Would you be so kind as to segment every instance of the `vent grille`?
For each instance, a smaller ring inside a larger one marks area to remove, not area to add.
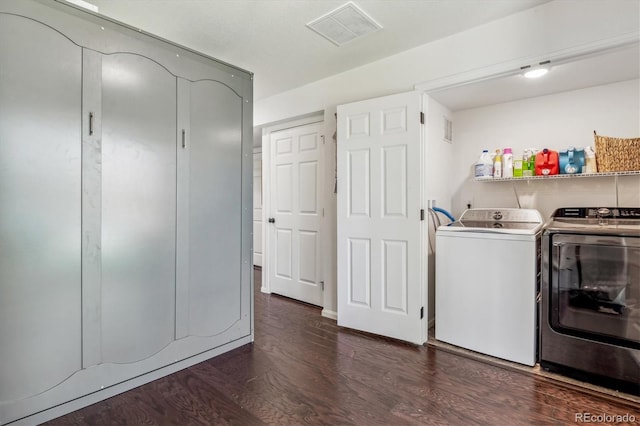
[[[447,117],[443,117],[443,139],[448,142],[452,142],[453,138],[453,133],[452,135],[453,128],[453,124],[451,120]]]
[[[66,0],[67,3],[70,3],[83,8],[91,11],[95,13],[99,13],[99,10],[98,6],[83,0]]]
[[[382,29],[382,26],[375,21],[352,2],[349,2],[344,5],[339,7],[328,13],[306,24],[309,28],[325,38],[337,46],[343,45],[354,40]]]

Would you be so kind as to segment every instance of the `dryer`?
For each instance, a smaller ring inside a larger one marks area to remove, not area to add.
[[[558,208],[546,225],[542,240],[542,293],[540,331],[540,364],[545,369],[640,396],[640,208]]]

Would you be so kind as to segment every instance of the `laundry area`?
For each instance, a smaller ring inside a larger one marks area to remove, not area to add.
[[[466,147],[457,154],[466,155],[471,168],[466,176],[458,175],[458,186],[450,208],[461,213],[457,221],[436,230],[435,306],[434,345],[443,343],[496,359],[505,360],[618,391],[639,395],[640,353],[638,306],[640,253],[637,248],[640,235],[638,139],[633,137],[638,120],[613,106],[620,101],[629,108],[639,102],[629,93],[637,93],[637,80],[621,74],[605,81],[605,73],[588,73],[610,63],[623,63],[637,54],[637,44],[563,62],[545,76],[529,80],[524,75],[508,76],[433,92],[431,96],[453,108],[454,142]],[[598,127],[621,131],[624,137],[603,137]],[[540,96],[533,96],[532,81],[540,85]],[[476,161],[466,148],[476,146]],[[532,220],[525,214],[535,212]],[[482,99],[492,99],[484,106]]]

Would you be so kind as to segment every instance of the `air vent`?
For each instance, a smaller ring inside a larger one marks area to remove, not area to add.
[[[83,8],[91,11],[95,13],[99,13],[99,9],[98,6],[83,0],[66,0],[66,2],[70,3]]]
[[[340,46],[359,38],[382,29],[382,26],[376,22],[369,16],[352,2],[349,2],[344,5],[339,7],[328,13],[306,24],[311,29],[336,45]]]
[[[453,123],[452,122],[448,117],[444,116],[443,119],[443,139],[448,142],[452,142],[452,127]]]

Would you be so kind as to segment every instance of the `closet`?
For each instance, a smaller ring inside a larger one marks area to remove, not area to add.
[[[35,423],[58,416],[253,341],[251,228],[252,224],[252,74],[108,19],[60,3],[24,0],[6,0],[0,6],[0,343],[0,425],[20,420]]]

